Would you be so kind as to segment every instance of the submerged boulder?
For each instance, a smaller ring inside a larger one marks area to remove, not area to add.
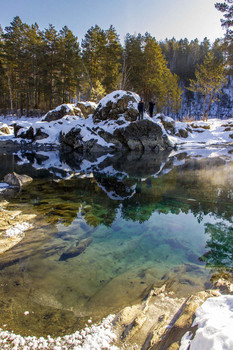
[[[57,120],[62,118],[66,115],[74,115],[82,117],[83,116],[80,108],[73,106],[75,105],[69,104],[63,104],[48,112],[42,119],[44,121],[50,122],[51,121]]]
[[[126,120],[131,122],[137,120],[138,112],[137,106],[140,99],[139,95],[129,91],[119,90],[111,93],[104,97],[99,103],[95,111],[93,116],[94,122],[97,122],[107,120],[117,120],[120,116],[124,116]]]
[[[93,240],[94,239],[90,237],[88,238],[82,239],[81,241],[77,242],[77,244],[73,246],[72,246],[62,253],[62,254],[59,259],[59,261],[66,261],[71,258],[78,256],[83,253],[92,242]]]

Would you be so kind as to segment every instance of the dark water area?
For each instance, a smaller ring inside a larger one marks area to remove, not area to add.
[[[219,149],[154,154],[122,154],[82,159],[78,154],[62,155],[58,152],[18,153],[14,155],[0,154],[0,182],[5,174],[12,171],[33,176],[33,181],[19,191],[0,192],[0,197],[10,201],[9,208],[37,215],[34,228],[29,230],[22,242],[0,257],[0,284],[1,326],[5,324],[16,332],[39,335],[68,333],[80,328],[91,318],[94,322],[111,313],[116,313],[123,307],[131,304],[142,298],[152,286],[160,286],[166,282],[169,289],[179,296],[184,296],[211,286],[211,276],[218,271],[231,270],[233,263],[233,230],[232,226],[233,204],[233,163],[231,157],[231,150],[227,150],[219,157]],[[29,310],[29,315],[25,317],[24,312]]]

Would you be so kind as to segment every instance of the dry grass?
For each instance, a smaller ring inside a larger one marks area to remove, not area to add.
[[[195,117],[194,116],[186,115],[185,115],[182,121],[187,123],[188,122],[194,122],[195,121]]]

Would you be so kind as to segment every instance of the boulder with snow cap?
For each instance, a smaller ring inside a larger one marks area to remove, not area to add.
[[[69,104],[63,104],[48,112],[41,120],[49,122],[54,121],[62,118],[66,115],[74,115],[82,117],[83,116],[80,108],[73,106],[75,105]]]
[[[111,93],[104,97],[99,103],[94,113],[93,118],[95,122],[107,120],[116,120],[123,115],[127,121],[131,122],[137,120],[138,115],[138,111],[137,106],[140,99],[138,95],[132,92],[128,91],[119,90]]]
[[[187,138],[190,132],[191,134],[192,130],[192,129],[187,123],[176,121],[172,118],[161,114],[156,117],[161,121],[161,122],[163,126],[168,134],[177,136],[183,138]]]
[[[166,115],[161,114],[156,117],[161,120],[161,122],[163,125],[165,129],[169,134],[173,135],[175,132],[175,120],[173,118],[165,116]]]
[[[155,150],[157,152],[161,150],[165,150],[171,147],[171,145],[166,134],[163,134],[161,127],[157,124],[149,120],[141,120],[136,123],[132,123],[125,127],[116,129],[113,134],[117,142],[111,141],[116,144],[119,142],[121,143],[122,147],[127,149],[131,151],[138,151],[142,152],[147,151],[151,151]]]
[[[63,147],[69,146],[72,149],[81,152],[87,153],[91,152],[112,151],[134,151],[141,152],[166,150],[172,147],[166,134],[162,130],[161,126],[149,120],[142,120],[132,123],[125,123],[119,126],[117,122],[113,122],[118,126],[112,131],[100,124],[96,128],[88,129],[87,128],[88,136],[85,136],[84,129],[79,127],[75,127],[65,134],[61,133],[60,136],[60,141]]]
[[[77,102],[75,107],[81,110],[82,114],[83,114],[84,118],[86,118],[90,115],[94,113],[97,107],[97,104],[94,102],[88,101],[84,102],[80,101],[78,102]]]

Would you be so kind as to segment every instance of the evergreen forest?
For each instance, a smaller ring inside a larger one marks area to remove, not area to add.
[[[30,25],[23,23],[19,17],[15,17],[5,29],[0,28],[0,107],[2,113],[16,112],[29,115],[37,110],[45,112],[63,103],[73,103],[78,100],[87,100],[98,101],[106,94],[118,89],[129,90],[137,93],[147,101],[154,97],[158,111],[178,113],[183,94],[192,98],[194,91],[204,94],[202,90],[195,89],[195,82],[198,70],[202,70],[207,56],[213,61],[213,71],[220,65],[221,77],[218,76],[218,88],[215,92],[219,91],[227,73],[224,67],[226,56],[226,46],[225,41],[218,39],[212,44],[206,37],[201,43],[196,39],[191,41],[184,39],[178,41],[174,38],[159,42],[148,33],[134,35],[126,34],[123,46],[113,25],[105,30],[96,25],[89,29],[81,42],[66,25],[59,31],[52,25],[42,31],[37,24]],[[212,75],[209,70],[207,76]]]

